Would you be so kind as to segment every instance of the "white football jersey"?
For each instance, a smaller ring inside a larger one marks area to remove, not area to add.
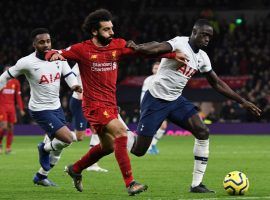
[[[76,76],[77,80],[80,86],[81,85],[82,87],[82,83],[79,69],[79,68],[77,63],[73,66],[72,70],[73,72]],[[82,100],[82,93],[79,93],[74,91],[72,95],[72,97],[78,99],[78,100]]]
[[[151,84],[151,82],[153,79],[155,75],[154,74],[149,76],[144,80],[141,92],[140,101],[141,103],[142,101],[142,100],[146,92],[149,88]]]
[[[172,101],[178,98],[181,94],[189,79],[198,71],[202,73],[211,71],[212,67],[211,68],[211,63],[207,53],[200,49],[198,53],[194,53],[194,52],[188,42],[190,37],[176,37],[168,42],[172,47],[174,51],[179,50],[187,55],[189,59],[188,65],[180,67],[178,62],[176,60],[163,58],[161,61],[159,69],[157,73],[152,81],[150,86],[149,91],[153,97],[163,99],[168,101]]]
[[[66,61],[56,61],[50,62],[42,60],[36,57],[36,52],[31,54],[18,60],[16,64],[10,68],[7,72],[11,77],[16,77],[22,74],[25,75],[29,83],[31,91],[30,94],[29,109],[34,111],[51,110],[58,109],[61,105],[59,97],[60,83],[60,79],[62,75],[64,76],[66,81],[70,87],[74,85],[78,85],[77,80],[71,69]]]

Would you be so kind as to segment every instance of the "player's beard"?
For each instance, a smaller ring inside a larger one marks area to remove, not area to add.
[[[98,41],[104,46],[108,45],[109,43],[110,45],[110,41],[111,42],[113,37],[112,36],[107,38],[104,37],[100,34],[98,34],[97,37]]]

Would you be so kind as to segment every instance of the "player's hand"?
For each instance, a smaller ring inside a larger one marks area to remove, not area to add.
[[[135,50],[137,47],[137,46],[134,41],[130,40],[128,42],[127,40],[126,46],[127,48],[131,48]]]
[[[62,55],[58,53],[55,53],[51,56],[50,61],[62,60],[60,61],[66,61],[66,60]]]
[[[83,93],[81,92],[83,91],[81,86],[79,85],[75,85],[71,87],[71,90],[79,93]]]
[[[180,51],[176,51],[176,55],[175,60],[177,61],[182,65],[188,65],[188,63],[189,59],[187,55]]]
[[[21,116],[25,116],[25,111],[24,110],[20,110],[20,114]]]
[[[241,104],[243,108],[247,109],[248,110],[253,114],[257,116],[260,116],[262,112],[262,110],[257,107],[257,106],[252,103],[248,101],[245,101],[245,102]]]

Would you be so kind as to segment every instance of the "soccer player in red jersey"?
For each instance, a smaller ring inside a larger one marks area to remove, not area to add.
[[[20,112],[21,116],[25,115],[23,101],[22,102],[20,82],[16,79],[10,79],[7,83],[5,87],[0,91],[0,100],[1,104],[0,111],[0,153],[2,153],[2,141],[5,133],[6,135],[6,148],[5,153],[8,154],[11,152],[11,147],[13,139],[14,133],[13,134],[14,124],[15,124],[17,120],[16,115],[16,105],[18,105]],[[3,70],[6,70],[10,67],[8,66]]]
[[[51,61],[56,60],[61,60],[65,59],[72,60],[78,63],[84,90],[83,95],[83,100],[82,104],[84,115],[99,136],[100,144],[93,147],[79,160],[73,164],[66,167],[66,171],[72,178],[76,189],[81,192],[83,189],[81,172],[88,167],[95,163],[103,157],[114,152],[129,194],[134,195],[142,192],[146,190],[147,186],[139,183],[134,180],[132,173],[131,165],[127,150],[127,133],[126,129],[117,117],[118,113],[116,99],[116,84],[119,61],[125,56],[132,55],[137,55],[136,50],[126,47],[127,43],[124,39],[117,39],[113,38],[114,34],[111,14],[108,10],[100,9],[89,14],[86,18],[83,25],[83,30],[92,37],[90,39],[73,45],[63,50],[56,52],[51,51],[46,54],[46,59]],[[185,64],[185,54],[179,53],[171,53],[172,49],[170,45],[166,43],[164,48],[159,49],[153,54],[168,58],[174,58]],[[143,53],[147,55],[147,52],[141,52]]]

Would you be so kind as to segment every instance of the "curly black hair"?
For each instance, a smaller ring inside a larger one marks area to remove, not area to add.
[[[34,40],[37,35],[46,33],[49,34],[49,30],[46,28],[37,28],[33,30],[32,29],[31,35],[31,39]]]
[[[98,30],[100,26],[100,22],[105,21],[111,21],[112,19],[112,15],[108,10],[104,9],[99,9],[95,11],[90,13],[85,19],[83,25],[82,24],[82,29],[86,34],[90,34],[92,37],[92,31],[94,30]]]

